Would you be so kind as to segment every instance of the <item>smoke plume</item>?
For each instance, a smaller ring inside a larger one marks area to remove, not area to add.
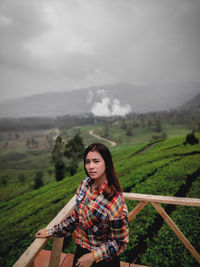
[[[91,109],[91,112],[96,116],[107,116],[105,117],[114,116],[124,116],[130,112],[131,111],[131,107],[129,104],[121,105],[119,100],[117,99],[112,99],[108,97],[103,97],[100,102],[95,102]]]

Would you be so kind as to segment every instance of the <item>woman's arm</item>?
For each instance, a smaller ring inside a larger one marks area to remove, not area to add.
[[[58,236],[60,237],[65,236],[71,236],[75,229],[79,219],[78,220],[78,215],[75,209],[70,216],[69,216],[58,224],[53,227],[54,228],[49,229],[49,235]]]
[[[50,229],[40,229],[35,235],[36,238],[42,238],[54,236],[60,236],[58,237],[67,236],[71,236],[71,235],[74,231],[79,220],[77,211],[75,209],[70,216],[69,216],[58,224],[53,227]],[[78,202],[80,190],[81,190],[83,183],[84,180],[82,180],[76,192],[76,203]]]
[[[36,238],[42,238],[54,236],[60,236],[58,237],[67,236],[71,236],[71,235],[74,231],[78,222],[78,215],[76,211],[74,210],[70,216],[69,216],[58,224],[53,227],[49,229],[40,229],[35,235]]]

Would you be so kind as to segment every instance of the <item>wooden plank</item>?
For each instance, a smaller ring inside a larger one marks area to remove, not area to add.
[[[124,192],[123,194],[125,199],[135,200],[140,201],[144,201],[160,203],[171,204],[179,205],[192,206],[200,206],[200,199],[195,198],[191,198],[173,197],[166,196],[152,195],[146,194],[132,193],[128,193]]]
[[[72,267],[73,266],[74,254],[66,254],[66,255],[61,265],[59,266],[62,267]]]
[[[48,267],[50,257],[51,253],[51,251],[47,250],[41,250],[40,253],[39,253],[34,261],[34,267]]]
[[[71,199],[65,206],[57,215],[47,226],[46,228],[50,228],[59,223],[65,218],[73,211],[75,207],[76,195],[74,195]]]
[[[142,265],[140,265],[132,263],[131,265],[130,263],[130,267],[149,267],[145,265],[146,266]]]
[[[45,246],[49,239],[43,238],[41,239],[37,238],[29,247],[18,260],[13,266],[14,267],[20,267],[31,266],[35,258],[42,249]]]
[[[129,263],[120,261],[120,267],[129,267],[131,265]]]
[[[64,238],[55,237],[53,241],[52,249],[51,254],[51,255],[49,263],[49,267],[57,267],[59,266],[61,257],[62,249]]]
[[[188,240],[179,229],[173,221],[168,215],[162,207],[157,203],[151,202],[151,203],[163,218],[170,227],[181,241],[194,257],[197,261],[199,264],[200,262],[200,256],[195,249]]]
[[[46,244],[49,240],[49,238],[36,238],[34,241],[21,256],[13,266],[14,267],[26,267],[31,266],[31,265],[38,254],[41,250]],[[66,217],[71,213],[75,206],[75,201],[76,197],[75,194],[72,198],[65,206],[57,215],[47,226],[46,228],[50,228],[59,223],[62,219]]]
[[[51,254],[51,251],[49,250],[41,250],[34,261],[34,267],[48,267]],[[74,255],[72,254],[68,254],[62,253],[61,256],[60,262],[59,266],[62,267],[68,267],[67,263],[70,263],[71,261],[69,260],[74,258]],[[72,266],[73,262],[73,259],[71,264],[70,267]],[[65,262],[65,265],[62,264]]]
[[[149,203],[147,202],[143,201],[139,203],[128,215],[128,221],[130,222],[143,208]]]

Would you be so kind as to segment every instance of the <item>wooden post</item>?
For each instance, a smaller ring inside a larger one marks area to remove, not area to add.
[[[51,255],[49,263],[49,267],[59,267],[60,263],[60,259],[62,251],[63,244],[64,238],[55,237],[53,241],[52,249],[51,251]]]
[[[35,265],[33,261],[32,264],[28,267],[35,267]]]
[[[196,250],[195,249],[188,240],[179,229],[173,221],[168,215],[165,211],[158,203],[152,202],[151,203],[163,218],[170,227],[181,241],[194,257],[197,261],[199,264],[200,262],[200,257]]]
[[[41,250],[46,244],[49,240],[49,238],[36,238],[34,241],[21,256],[16,262],[13,266],[14,267],[30,267],[32,263],[33,265],[34,260]],[[75,194],[71,199],[65,206],[57,215],[48,225],[46,228],[50,228],[59,223],[60,223],[61,220],[66,217],[71,213],[75,206],[75,202],[76,196]]]
[[[129,222],[143,209],[148,203],[149,202],[141,201],[128,215],[128,220]]]

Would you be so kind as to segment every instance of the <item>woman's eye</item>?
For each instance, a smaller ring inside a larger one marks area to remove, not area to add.
[[[89,161],[91,160],[86,160],[85,163],[86,164],[92,163],[90,162],[97,163],[101,161],[99,160],[95,160]]]

